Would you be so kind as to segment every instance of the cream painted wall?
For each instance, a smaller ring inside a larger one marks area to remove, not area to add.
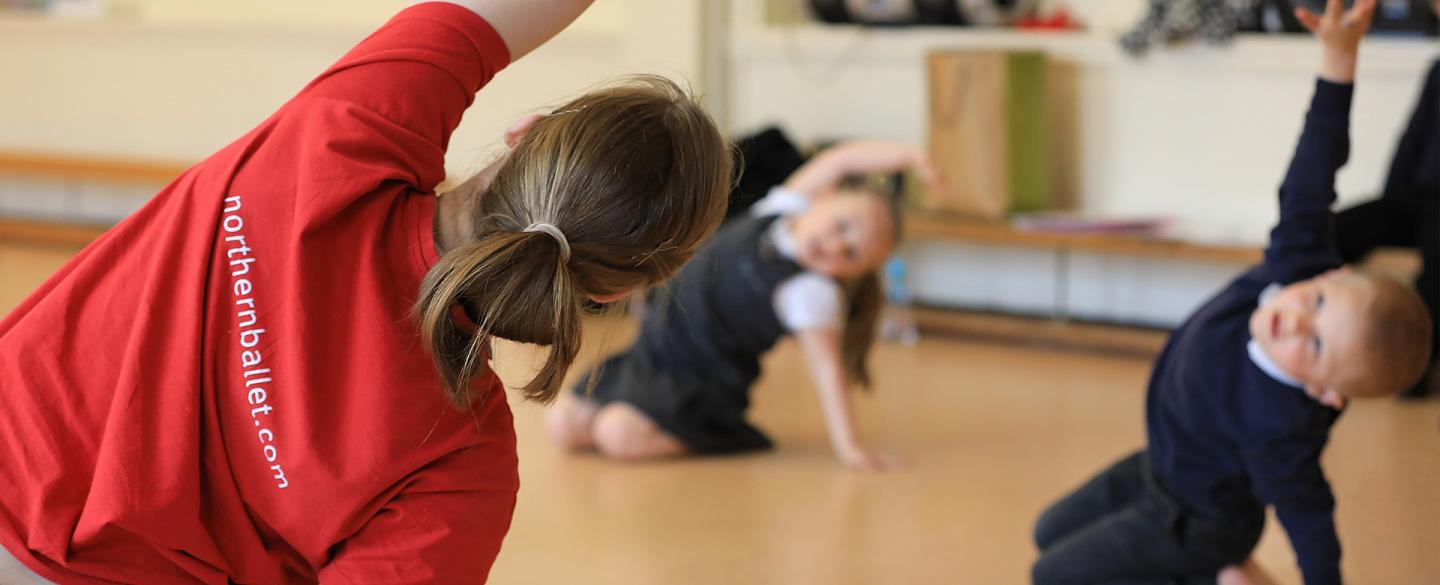
[[[123,18],[135,18],[151,22],[202,23],[222,22],[232,24],[277,25],[287,26],[304,25],[334,26],[338,25],[373,26],[413,2],[406,0],[248,0],[240,2],[181,0],[105,0],[109,12]],[[628,2],[603,0],[593,6],[572,26],[572,30],[619,32],[626,26]]]
[[[228,3],[175,0],[132,0],[132,6],[121,5],[123,17],[101,20],[0,18],[0,79],[13,80],[0,95],[0,150],[59,153],[183,161],[197,161],[253,127],[404,3],[387,0]],[[448,162],[452,177],[472,171],[498,143],[499,133],[518,116],[546,108],[607,79],[628,73],[653,72],[690,80],[703,91],[703,47],[697,42],[706,12],[698,3],[667,0],[601,0],[577,25],[499,75],[478,97],[453,139]]]

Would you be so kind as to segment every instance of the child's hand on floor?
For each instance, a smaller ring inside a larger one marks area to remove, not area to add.
[[[874,452],[859,448],[837,451],[837,456],[845,466],[853,470],[869,472],[890,471],[903,469],[909,466],[905,459],[895,454]]]
[[[1322,79],[1335,83],[1352,83],[1354,78],[1359,43],[1368,30],[1373,16],[1376,0],[1356,0],[1349,10],[1344,9],[1343,0],[1327,0],[1324,14],[1317,14],[1305,8],[1295,8],[1295,15],[1302,25],[1321,41],[1323,48],[1320,73]]]

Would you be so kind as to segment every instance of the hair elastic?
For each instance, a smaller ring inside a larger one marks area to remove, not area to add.
[[[571,249],[568,240],[562,231],[556,226],[552,224],[540,222],[530,224],[522,232],[543,232],[550,236],[559,243],[561,250],[561,258],[562,262],[568,262],[571,255]]]

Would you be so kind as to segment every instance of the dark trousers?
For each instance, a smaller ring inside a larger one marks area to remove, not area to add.
[[[1432,346],[1432,364],[1440,347],[1440,304],[1440,237],[1440,197],[1428,196],[1391,196],[1383,197],[1343,210],[1336,215],[1336,240],[1342,259],[1347,263],[1359,261],[1376,247],[1397,247],[1418,248],[1422,258],[1422,269],[1415,283],[1416,288],[1430,312],[1436,342]],[[1423,379],[1421,385],[1408,394],[1416,394],[1424,384]]]
[[[1068,584],[1213,584],[1221,568],[1246,561],[1261,536],[1264,520],[1263,508],[1221,518],[1199,514],[1185,506],[1155,480],[1143,450],[1123,459],[1047,509],[1036,524],[1035,539],[1042,554],[1031,570],[1034,585]]]

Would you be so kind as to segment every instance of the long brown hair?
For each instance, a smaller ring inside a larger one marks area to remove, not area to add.
[[[846,375],[862,388],[870,390],[872,386],[867,361],[883,305],[883,292],[877,272],[872,271],[851,282],[847,288],[846,295],[848,303],[842,338],[842,361]]]
[[[465,408],[471,400],[471,381],[485,370],[493,337],[550,346],[550,354],[536,376],[521,390],[526,398],[544,403],[553,399],[580,346],[582,304],[589,296],[615,294],[659,283],[677,272],[722,219],[731,177],[731,153],[713,120],[686,91],[662,77],[638,76],[579,97],[538,121],[513,149],[483,193],[461,193],[476,198],[472,218],[476,239],[447,252],[424,278],[415,310],[422,334],[452,402]],[[548,223],[559,229],[569,246],[568,260],[558,238],[542,231],[523,231],[534,223]],[[457,301],[476,326],[473,330],[459,326],[451,314]]]
[[[876,329],[884,307],[884,293],[878,268],[844,284],[846,301],[845,320],[842,338],[842,362],[846,375],[863,389],[870,391],[873,387],[868,365],[868,358],[876,333]],[[846,178],[841,184],[841,189],[852,192],[859,196],[873,196],[883,201],[891,222],[893,245],[898,246],[902,233],[901,187],[898,177],[859,176]]]

